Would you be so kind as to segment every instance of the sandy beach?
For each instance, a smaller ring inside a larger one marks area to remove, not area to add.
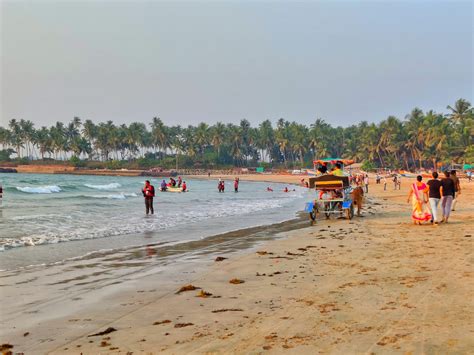
[[[405,354],[439,353],[469,354],[474,347],[472,233],[474,225],[474,183],[462,182],[463,191],[449,224],[414,226],[410,219],[410,205],[406,203],[409,179],[405,179],[401,191],[383,190],[382,185],[371,184],[363,216],[351,220],[320,220],[313,226],[274,230],[280,239],[270,241],[245,254],[219,254],[225,260],[215,261],[215,255],[204,265],[176,270],[175,278],[159,283],[159,272],[153,272],[119,293],[90,299],[83,295],[85,301],[64,301],[60,307],[74,307],[73,312],[63,316],[55,304],[51,303],[49,317],[23,314],[34,320],[9,331],[0,341],[13,345],[12,352],[65,354],[154,353],[184,354],[191,353],[321,353],[344,354],[396,353]],[[302,177],[262,175],[260,181],[298,182]],[[188,285],[191,290],[177,293],[180,288]],[[253,180],[256,176],[241,176],[241,180]]]

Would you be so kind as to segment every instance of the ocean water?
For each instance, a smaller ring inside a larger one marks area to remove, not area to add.
[[[283,193],[284,184],[270,184],[275,192],[266,192],[267,183],[241,182],[239,192],[234,194],[232,181],[226,181],[226,193],[217,193],[217,180],[187,180],[189,193],[162,193],[158,191],[161,179],[153,178],[152,183],[157,190],[154,202],[155,216],[145,216],[144,203],[141,191],[145,177],[115,177],[70,175],[10,174],[0,174],[0,181],[4,188],[3,204],[0,208],[0,269],[4,270],[32,265],[46,264],[79,257],[102,250],[111,250],[154,243],[178,244],[201,239],[217,234],[244,228],[280,222],[294,218],[304,205],[305,189],[297,187],[289,193]]]

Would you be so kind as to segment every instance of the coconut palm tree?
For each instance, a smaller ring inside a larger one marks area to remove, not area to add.
[[[196,129],[194,133],[195,138],[194,141],[198,150],[198,151],[201,155],[204,153],[204,149],[206,148],[209,143],[209,127],[206,123],[202,122],[196,127]]]
[[[472,114],[473,109],[470,102],[464,99],[459,99],[455,102],[454,107],[453,107],[449,105],[446,107],[452,112],[447,116],[456,124],[460,124],[471,114]]]
[[[35,145],[39,148],[39,151],[41,155],[41,159],[44,160],[44,156],[47,152],[50,155],[53,151],[53,141],[51,137],[50,131],[47,127],[43,126],[42,125],[41,129],[37,130],[36,133],[34,140]]]
[[[271,121],[267,119],[262,122],[258,127],[256,144],[258,148],[262,150],[262,160],[265,155],[267,156],[267,161],[271,161],[271,153],[275,144],[275,136]]]
[[[219,161],[221,146],[223,145],[225,137],[226,129],[225,125],[221,122],[217,122],[214,126],[210,128],[211,143],[213,147],[217,150],[217,158]]]
[[[85,139],[87,139],[91,147],[90,153],[89,155],[89,159],[92,160],[93,156],[96,152],[96,142],[98,130],[97,126],[90,120],[86,120],[83,125],[82,134]]]

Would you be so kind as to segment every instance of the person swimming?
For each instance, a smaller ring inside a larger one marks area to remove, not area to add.
[[[273,189],[271,187],[267,187],[267,191],[269,192],[273,192]]]

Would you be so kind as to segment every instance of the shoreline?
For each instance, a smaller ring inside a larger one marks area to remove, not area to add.
[[[155,298],[174,294],[176,287],[183,282],[192,282],[193,274],[199,274],[207,271],[217,256],[237,257],[250,252],[266,241],[277,239],[279,234],[306,227],[308,222],[300,213],[298,217],[282,222],[236,230],[209,236],[204,239],[169,245],[150,244],[133,246],[121,249],[94,253],[95,254],[51,264],[2,271],[3,305],[8,304],[10,298],[15,296],[14,285],[22,283],[24,303],[3,310],[1,338],[2,343],[14,344],[17,351],[49,351],[55,341],[49,340],[47,344],[42,340],[52,328],[60,331],[71,325],[71,319],[76,319],[81,312],[93,312],[99,319],[107,319],[110,312],[118,317],[135,309],[134,304],[127,303],[130,298],[134,298],[134,285],[149,285],[153,282],[159,281],[161,285],[159,290],[155,288],[148,296]],[[111,275],[111,268],[116,268],[121,261],[129,264],[124,280],[120,272],[108,280],[109,285],[105,285],[101,280],[101,274]],[[35,296],[45,282],[50,285],[45,298]],[[81,326],[81,332],[94,330],[97,325],[92,322]],[[75,338],[77,330],[70,332],[66,330],[61,334]],[[134,270],[135,266],[141,266],[144,260],[152,262],[141,269]],[[65,285],[60,296],[54,285]],[[105,262],[110,259],[115,259],[114,266],[107,267]],[[27,332],[32,335],[22,339],[21,335]],[[102,308],[104,301],[108,304],[105,312]],[[76,286],[90,284],[92,288]],[[120,305],[128,304],[126,311]],[[151,259],[160,256],[155,262]],[[79,299],[82,305],[77,308]],[[22,340],[21,344],[13,339]],[[193,271],[188,271],[191,265]],[[36,314],[32,317],[26,314]],[[168,270],[165,274],[164,267]],[[109,287],[114,284],[118,286]]]
[[[316,226],[287,231],[274,231],[278,238],[258,247],[261,253],[245,252],[241,255],[219,254],[229,258],[221,262],[209,261],[194,270],[191,278],[188,269],[179,270],[175,279],[159,284],[156,279],[157,273],[151,273],[138,284],[132,282],[127,290],[120,291],[117,297],[96,302],[95,307],[79,311],[67,319],[46,322],[25,330],[31,334],[24,337],[18,328],[15,339],[0,339],[13,345],[15,351],[33,350],[57,353],[95,353],[158,352],[173,353],[276,353],[287,351],[298,353],[445,352],[467,353],[474,345],[472,337],[473,302],[469,296],[473,289],[472,235],[474,208],[467,203],[474,197],[474,186],[462,181],[465,189],[450,224],[438,226],[411,226],[409,208],[406,202],[407,183],[402,186],[403,191],[381,191],[381,185],[369,185],[370,204],[364,210],[364,217],[347,220],[318,221]],[[113,310],[110,305],[119,300],[130,308],[125,315],[103,315],[104,309]],[[190,283],[214,295],[204,298],[196,297],[200,290],[175,294],[176,290]],[[111,327],[117,330],[104,336],[86,337]],[[243,280],[243,284],[228,284],[233,277]],[[156,288],[166,288],[168,292],[157,297]],[[300,176],[290,176],[294,181],[299,182]]]

